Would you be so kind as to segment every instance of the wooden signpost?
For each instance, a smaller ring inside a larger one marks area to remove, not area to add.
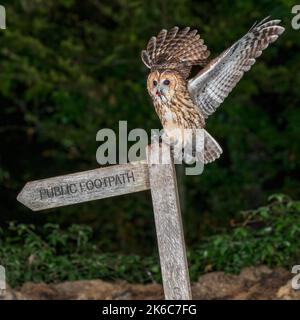
[[[46,179],[28,182],[18,196],[17,200],[32,210],[37,211],[115,196],[151,189],[154,212],[164,292],[166,300],[188,300],[192,299],[182,223],[176,178],[175,167],[173,163],[170,148],[165,145],[153,144],[147,147],[147,160],[140,161],[117,165]]]

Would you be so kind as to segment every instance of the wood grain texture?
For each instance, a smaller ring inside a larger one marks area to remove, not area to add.
[[[177,187],[175,167],[171,158],[170,150],[164,148],[163,152],[164,164],[152,164],[149,160],[149,178],[153,203],[160,261],[165,297],[168,300],[188,300],[192,299],[184,238],[180,207]],[[155,154],[158,149],[153,145],[147,147],[147,159],[158,158]]]
[[[146,190],[150,188],[148,166],[146,161],[137,161],[132,163],[117,165],[81,172],[40,180],[29,182],[26,184],[18,196],[17,200],[34,211],[36,211],[63,206],[89,201],[125,194]]]

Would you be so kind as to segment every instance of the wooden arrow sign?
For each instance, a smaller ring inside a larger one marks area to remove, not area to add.
[[[40,180],[28,182],[16,199],[32,210],[36,211],[94,200],[151,189],[155,219],[165,298],[173,300],[187,300],[192,298],[182,224],[175,170],[170,149],[168,145],[153,144],[146,148],[147,160],[134,162],[81,172]]]
[[[146,190],[150,188],[148,166],[146,161],[138,161],[125,164],[117,165],[76,173],[45,179],[28,182],[19,194],[17,200],[32,210],[36,211],[90,201],[125,194]]]

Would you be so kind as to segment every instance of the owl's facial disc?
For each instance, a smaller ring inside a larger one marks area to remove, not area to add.
[[[164,103],[168,101],[167,95],[169,90],[168,85],[171,82],[167,79],[163,80],[160,80],[158,84],[155,86],[156,92],[155,91],[156,99],[160,99],[162,103]]]
[[[175,92],[174,90],[176,86],[176,80],[171,72],[165,71],[161,73],[157,71],[154,71],[149,75],[148,80],[148,90],[153,99],[163,103],[165,103],[171,100]]]

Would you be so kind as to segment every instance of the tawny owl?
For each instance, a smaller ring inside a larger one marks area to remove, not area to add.
[[[163,28],[156,37],[152,37],[148,43],[146,50],[142,51],[141,57],[145,65],[151,69],[147,82],[147,88],[150,95],[153,100],[154,106],[167,136],[178,135],[172,138],[179,139],[177,130],[205,128],[205,119],[215,111],[243,76],[244,72],[250,69],[265,48],[271,43],[275,41],[284,30],[279,24],[281,20],[269,20],[268,16],[259,23],[255,23],[245,35],[217,57],[209,62],[208,58],[210,53],[197,31],[187,27],[181,30],[177,26],[168,31]],[[204,163],[212,162],[220,156],[222,150],[216,140],[204,129]],[[203,67],[195,77],[188,79],[193,65],[199,65]]]

